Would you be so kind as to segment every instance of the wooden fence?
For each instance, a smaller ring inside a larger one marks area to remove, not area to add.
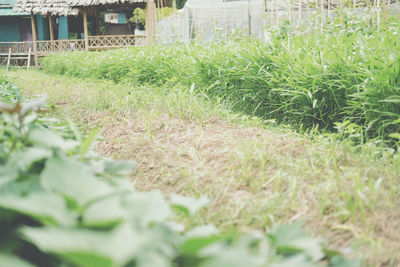
[[[55,40],[51,41],[49,40],[32,42],[34,41],[16,42],[0,42],[0,54],[8,54],[10,47],[13,54],[27,54],[30,47],[31,51],[39,56],[43,56],[51,53],[72,51],[95,50],[103,50],[133,46],[138,45],[144,45],[146,42],[146,35],[107,35],[105,36],[88,36],[88,47],[85,46],[85,39],[69,40]]]

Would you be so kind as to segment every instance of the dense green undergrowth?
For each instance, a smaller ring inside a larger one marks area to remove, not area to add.
[[[400,131],[400,56],[399,21],[393,19],[379,30],[360,20],[337,21],[327,25],[322,32],[318,31],[311,34],[306,32],[296,31],[292,33],[286,28],[273,34],[269,42],[239,41],[232,43],[193,44],[189,46],[184,45],[133,48],[103,52],[79,52],[53,55],[43,59],[42,66],[45,72],[81,77],[87,77],[139,84],[180,84],[196,93],[203,94],[215,101],[228,103],[233,110],[294,125],[303,129],[317,127],[321,129],[335,130],[337,123],[352,123],[359,126],[360,138],[359,142],[363,142],[366,138],[387,137]]]
[[[60,123],[49,115],[38,115],[45,106],[45,98],[24,101],[18,90],[0,77],[0,232],[2,241],[0,245],[0,266],[194,266],[319,266],[324,263],[330,266],[359,266],[359,261],[347,261],[336,252],[325,250],[320,239],[310,237],[304,233],[299,224],[275,227],[267,234],[257,231],[244,235],[233,233],[222,237],[212,225],[201,226],[185,231],[180,224],[173,221],[174,211],[186,216],[191,216],[208,202],[203,198],[193,199],[176,195],[165,198],[158,192],[138,192],[133,189],[127,176],[134,169],[134,163],[113,161],[97,155],[92,149],[96,134],[92,132],[87,136],[82,136],[73,124]]]

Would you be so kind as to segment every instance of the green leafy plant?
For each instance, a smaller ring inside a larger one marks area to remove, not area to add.
[[[145,9],[140,8],[136,8],[133,13],[133,15],[130,20],[132,22],[134,22],[140,24],[145,25],[146,13]]]
[[[146,10],[141,8],[136,8],[133,13],[133,15],[130,20],[132,22],[134,22],[142,25],[145,26],[146,20]],[[159,19],[159,20],[170,16],[176,13],[177,11],[176,9],[169,7],[165,7],[157,9],[157,19]]]

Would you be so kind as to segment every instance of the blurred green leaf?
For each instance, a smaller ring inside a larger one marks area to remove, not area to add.
[[[137,192],[126,197],[124,201],[124,205],[128,206],[131,215],[145,225],[154,222],[162,222],[171,216],[171,212],[170,207],[162,195],[159,191],[154,191],[145,193]]]
[[[212,225],[205,226],[201,226],[197,227],[186,233],[183,243],[181,246],[181,251],[185,254],[194,255],[198,253],[203,248],[212,244],[221,239],[218,234],[218,230]]]
[[[36,128],[32,130],[29,134],[29,139],[37,145],[40,146],[48,147],[53,148],[59,148],[66,151],[75,148],[78,144],[78,142],[71,140],[66,140],[49,130],[42,127],[36,127]]]
[[[209,199],[207,197],[203,196],[202,196],[198,199],[188,197],[174,194],[173,193],[170,197],[170,202],[173,207],[181,211],[187,215],[193,215],[199,210],[204,207],[209,203]]]
[[[346,259],[339,255],[335,255],[330,262],[329,266],[332,267],[362,267],[361,261],[358,259]]]
[[[10,162],[15,162],[18,167],[22,170],[26,170],[34,163],[41,160],[49,157],[52,155],[52,151],[48,149],[44,148],[34,147],[29,147],[26,149],[18,152],[12,155],[10,159]]]
[[[198,266],[203,267],[244,267],[242,266],[252,267],[265,266],[265,256],[264,258],[255,254],[251,254],[249,250],[242,247],[233,247],[227,246],[221,245],[223,246],[214,246],[212,250],[206,247],[201,254],[206,259]]]
[[[136,163],[132,161],[128,161],[126,160],[124,161],[106,161],[104,164],[104,171],[112,175],[117,175],[126,176],[132,174],[132,173],[136,167]]]
[[[6,267],[33,267],[36,266],[18,257],[11,254],[0,253],[0,265]]]
[[[80,152],[81,160],[83,160],[87,152],[91,150],[96,140],[98,135],[98,131],[97,129],[93,129],[89,134],[83,141],[80,146]]]
[[[303,254],[297,255],[282,259],[281,259],[277,262],[273,262],[271,265],[271,267],[316,267],[321,266],[315,263],[310,262],[307,258],[308,258],[306,255]]]
[[[88,226],[105,227],[109,227],[114,225],[127,219],[129,213],[127,208],[122,206],[122,200],[120,195],[104,198],[97,201],[88,206],[83,215],[83,223]]]
[[[317,238],[313,238],[304,232],[300,223],[292,223],[294,224],[275,226],[269,234],[273,244],[281,254],[286,255],[290,255],[294,253],[303,252],[310,256],[315,263],[324,257],[323,249],[322,245],[322,241]]]
[[[12,195],[11,194],[5,195],[3,194],[0,199],[0,207],[20,213],[29,216],[46,225],[58,225],[71,226],[75,224],[77,218],[77,214],[70,212],[67,208],[63,198],[57,195],[44,192],[39,193],[33,193],[26,196]]]
[[[46,163],[46,165],[41,175],[41,181],[45,189],[53,192],[60,193],[65,196],[78,203],[82,206],[88,202],[95,199],[112,193],[113,189],[109,184],[95,177],[89,167],[86,165],[73,159],[61,155],[49,159]]]
[[[124,224],[111,231],[104,231],[81,229],[55,228],[40,228],[26,227],[21,230],[27,240],[34,242],[42,251],[57,254],[78,266],[93,267],[93,263],[99,264],[97,266],[121,266],[139,254],[140,250],[144,243],[152,242],[152,240],[148,240],[148,235],[147,237],[139,232],[134,231],[131,225]]]

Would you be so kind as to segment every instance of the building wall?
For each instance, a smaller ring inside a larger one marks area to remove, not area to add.
[[[10,42],[21,41],[20,35],[19,22],[20,18],[18,17],[13,17],[9,16],[11,17],[0,17],[0,42]]]
[[[38,37],[37,35],[38,40],[49,40],[50,38],[49,28],[49,24],[48,19],[40,15],[36,15],[36,25],[37,31]]]

